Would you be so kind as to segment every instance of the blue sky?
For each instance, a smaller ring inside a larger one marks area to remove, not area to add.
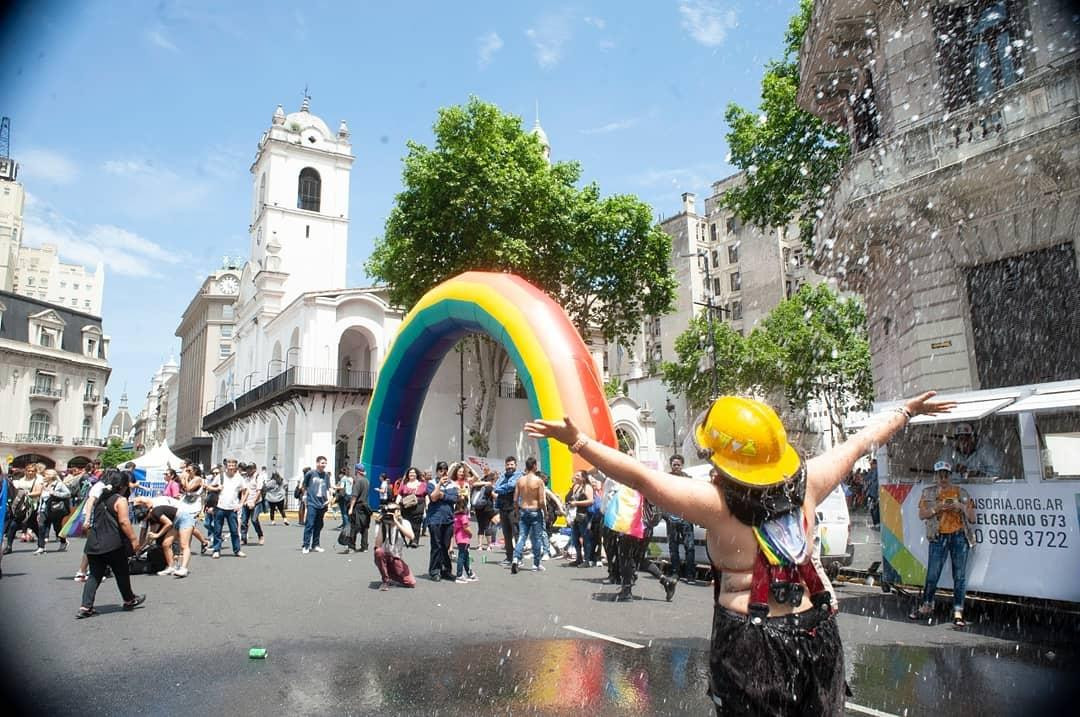
[[[696,191],[701,203],[712,182],[729,174],[723,113],[728,101],[755,106],[763,63],[780,52],[783,31],[796,1],[671,0],[569,3],[441,2],[403,4],[375,2],[236,3],[115,0],[77,5],[52,2],[27,3],[2,21],[0,113],[12,118],[12,152],[28,195],[25,243],[57,242],[65,259],[92,265],[100,257],[106,265],[103,323],[112,340],[109,394],[115,407],[126,383],[133,412],[142,406],[153,371],[180,347],[173,334],[182,312],[207,273],[219,267],[222,254],[247,254],[253,153],[277,103],[295,112],[307,85],[313,111],[333,127],[344,118],[351,129],[354,155],[348,278],[351,286],[369,284],[362,268],[398,192],[406,140],[429,143],[437,110],[476,95],[532,123],[536,101],[556,159],[580,160],[585,181],[597,181],[603,193],[634,193],[661,214],[677,213],[682,191]]]

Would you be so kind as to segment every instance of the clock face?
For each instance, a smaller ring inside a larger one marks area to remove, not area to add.
[[[239,283],[235,276],[226,276],[219,281],[219,288],[222,293],[231,295],[238,293]]]

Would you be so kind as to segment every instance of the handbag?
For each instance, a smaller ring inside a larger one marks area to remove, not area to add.
[[[415,508],[418,504],[418,498],[415,494],[411,494],[405,495],[402,500],[402,507],[405,509],[411,509]]]

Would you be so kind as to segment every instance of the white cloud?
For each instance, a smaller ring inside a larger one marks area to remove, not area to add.
[[[545,15],[538,20],[535,26],[527,29],[525,34],[533,45],[537,61],[541,68],[548,69],[554,67],[561,61],[564,47],[572,37],[573,33],[571,27],[572,15],[568,10],[560,13]]]
[[[711,185],[724,169],[724,165],[714,164],[700,164],[685,167],[666,169],[650,169],[631,176],[631,181],[645,187],[667,187],[674,191],[694,191]]]
[[[599,134],[604,134],[630,128],[638,124],[640,118],[628,118],[626,119],[612,122],[593,128],[578,130],[582,134],[590,135]]]
[[[136,277],[163,277],[162,271],[165,267],[180,263],[183,257],[167,250],[161,246],[124,228],[109,224],[84,227],[66,218],[28,193],[26,211],[24,217],[24,240],[27,245],[55,244],[64,261],[80,263],[92,267],[100,261],[104,263],[108,270],[118,275]]]
[[[31,148],[20,152],[16,158],[19,164],[20,175],[25,178],[41,180],[57,184],[67,184],[73,181],[78,175],[78,168],[76,164],[63,155],[52,150],[41,148]]]
[[[729,31],[737,27],[737,14],[735,10],[713,0],[682,0],[679,4],[679,12],[682,18],[682,26],[691,36],[697,42],[708,47],[716,47],[723,43]]]
[[[478,50],[478,63],[480,67],[485,67],[490,64],[495,54],[503,47],[504,43],[500,36],[496,32],[492,31],[482,36],[477,40]]]
[[[172,52],[179,52],[177,46],[167,37],[163,28],[159,27],[149,29],[146,33],[146,36],[149,41],[156,46]]]
[[[606,22],[603,18],[587,16],[583,18],[585,23],[594,27],[599,30],[603,30],[606,26]]]

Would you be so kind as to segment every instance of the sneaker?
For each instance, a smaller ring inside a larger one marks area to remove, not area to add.
[[[221,556],[219,551],[214,551],[212,555],[213,560],[214,559],[220,559]]]
[[[537,564],[533,566],[532,570],[535,572],[542,572],[546,570],[546,568],[541,564]]]
[[[480,579],[475,574],[468,575],[467,577],[467,581],[470,582],[476,582]]]
[[[672,578],[668,578],[663,584],[665,591],[665,597],[667,602],[671,602],[674,596],[678,582],[678,581]]]
[[[208,548],[206,543],[203,543],[200,548],[200,555],[204,555],[208,552]]]
[[[288,520],[284,520],[283,523],[285,526],[289,526],[290,525]]]
[[[263,537],[260,537],[258,540],[258,545],[262,546],[263,545],[265,544],[265,541]]]
[[[511,567],[513,561],[509,560],[504,560],[497,563],[501,567]]]
[[[321,553],[325,552],[325,549],[320,546],[316,546],[312,549],[316,552]]]
[[[170,566],[156,573],[159,576],[167,576],[175,574],[176,570]]]
[[[615,598],[615,601],[621,602],[630,601],[634,599],[630,587],[623,587],[620,591]]]
[[[58,552],[64,552],[68,549],[68,544],[66,540],[61,542],[60,542],[57,553]]]
[[[86,573],[81,572],[77,572],[74,577],[74,581],[82,583],[86,582],[88,577]]]
[[[510,569],[512,574],[517,574],[519,567],[519,563],[516,559],[510,564]]]
[[[382,582],[379,589],[381,591],[388,591],[390,588],[390,584],[386,581],[382,581]]]
[[[248,556],[242,550],[238,552],[233,555],[238,558],[245,558]]]
[[[310,553],[310,549],[306,547],[303,547],[302,550],[302,554],[306,555]]]
[[[175,570],[173,574],[174,578],[183,578],[189,575],[189,571],[187,568],[181,567]]]
[[[544,554],[541,559],[541,560],[545,561],[549,560],[550,556],[548,554]]]
[[[46,553],[46,550],[43,548],[38,548],[34,553],[34,555],[41,555]]]
[[[146,599],[146,594],[142,595],[139,595],[132,599],[133,600],[125,601],[122,605],[122,609],[126,611],[130,611],[135,609],[138,606],[144,603]]]
[[[274,520],[273,519],[269,525],[276,526],[276,521]]]
[[[248,541],[246,537],[242,537],[241,541],[241,545],[246,546],[248,545]]]
[[[463,577],[457,577],[454,582],[458,584],[465,584],[470,582],[469,578]]]

